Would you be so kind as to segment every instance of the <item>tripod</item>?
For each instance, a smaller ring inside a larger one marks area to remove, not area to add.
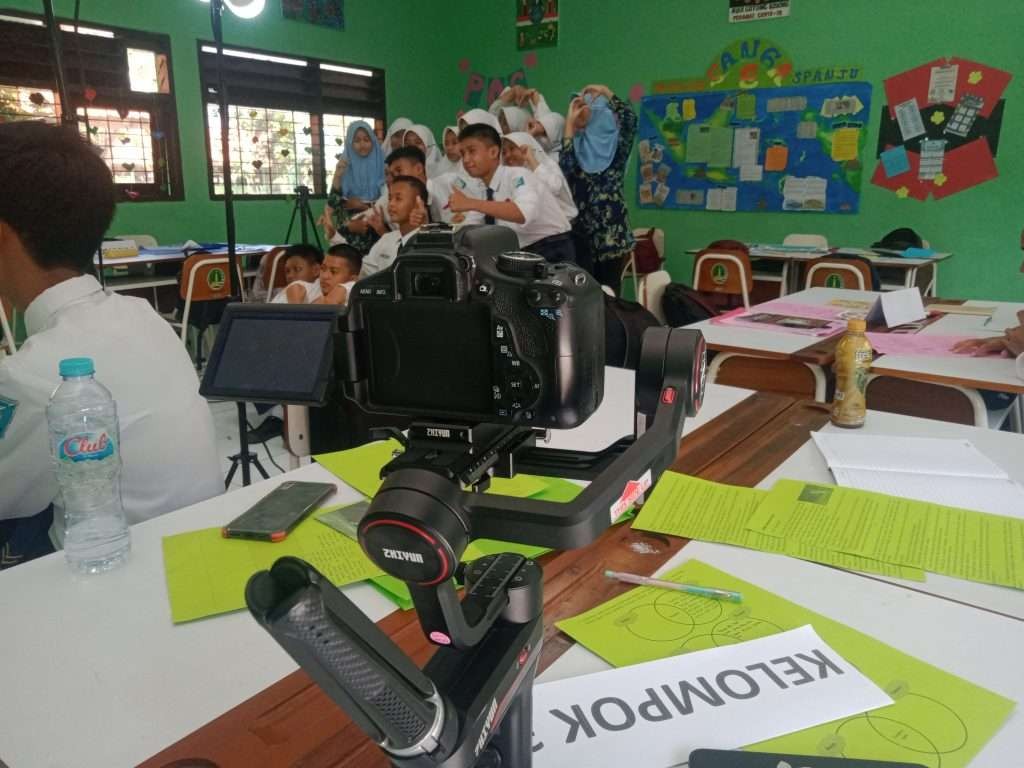
[[[251,481],[249,466],[255,466],[264,479],[269,479],[269,476],[256,454],[249,450],[248,437],[248,426],[245,411],[245,403],[237,402],[240,445],[239,452],[230,456],[231,465],[225,480],[225,489],[229,488],[237,470],[241,465],[244,486],[248,486]]]
[[[311,227],[318,248],[322,249],[321,243],[314,218],[311,211],[309,200],[310,189],[306,186],[297,186],[294,190],[296,194],[290,221],[284,240],[286,244],[291,242],[291,237],[297,216],[300,223],[301,243],[308,243],[309,231]]]

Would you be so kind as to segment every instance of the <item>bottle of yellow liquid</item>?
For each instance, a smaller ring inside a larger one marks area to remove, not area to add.
[[[831,414],[831,422],[839,427],[856,428],[863,426],[866,418],[866,401],[865,394],[867,379],[873,356],[873,351],[865,334],[867,322],[863,319],[852,319],[848,321],[847,332],[837,346],[834,370],[836,379],[834,399]]]

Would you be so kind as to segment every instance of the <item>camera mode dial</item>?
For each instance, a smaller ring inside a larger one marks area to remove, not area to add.
[[[516,251],[512,252],[504,252],[498,257],[497,266],[501,273],[514,276],[531,276],[535,274],[537,267],[546,264],[545,260],[539,255],[527,252]]]

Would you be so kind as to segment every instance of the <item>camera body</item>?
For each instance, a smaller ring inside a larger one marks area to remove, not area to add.
[[[548,263],[541,256],[519,251],[516,236],[510,229],[498,226],[468,226],[455,232],[443,225],[425,227],[403,247],[393,265],[356,283],[340,323],[344,344],[344,371],[339,370],[347,395],[369,412],[414,416],[421,420],[494,423],[569,429],[581,423],[595,411],[603,398],[604,364],[604,303],[602,291],[592,276],[574,265]]]

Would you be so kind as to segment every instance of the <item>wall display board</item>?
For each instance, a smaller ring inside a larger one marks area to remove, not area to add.
[[[880,161],[871,180],[874,184],[891,190],[899,197],[923,201],[931,197],[941,199],[998,177],[995,159],[998,148],[1005,101],[1003,95],[1012,77],[1009,73],[975,62],[955,57],[933,61],[885,80],[887,104],[882,113],[877,152]]]
[[[866,123],[870,113],[871,89],[870,83],[844,81],[782,87],[658,94],[643,98],[639,112],[638,195],[640,206],[688,210],[771,212],[814,212],[852,214],[858,211],[863,168],[862,153],[866,139]]]

